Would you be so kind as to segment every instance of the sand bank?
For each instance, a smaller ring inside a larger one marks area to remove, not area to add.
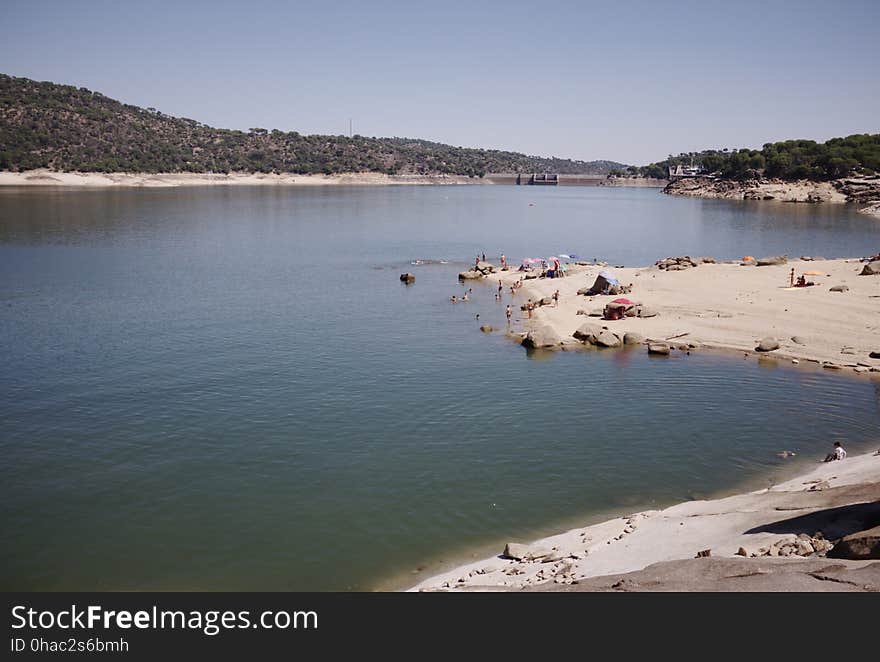
[[[447,175],[388,175],[377,173],[355,173],[332,175],[269,174],[255,173],[164,173],[92,173],[58,172],[43,170],[34,170],[23,172],[0,171],[0,186],[110,187],[170,187],[224,185],[286,185],[309,186],[344,185],[421,185],[454,184],[477,184],[486,183],[478,178]]]
[[[573,266],[566,278],[527,280],[516,296],[516,305],[550,296],[558,289],[560,293],[559,307],[544,306],[534,311],[532,319],[522,319],[521,332],[540,326],[549,326],[562,341],[562,349],[584,346],[571,335],[585,322],[602,325],[621,337],[631,331],[648,339],[690,345],[690,351],[712,348],[740,351],[754,357],[819,364],[830,369],[846,369],[868,374],[880,372],[880,358],[870,358],[872,352],[880,353],[880,276],[860,276],[864,264],[855,259],[795,261],[773,266],[742,266],[738,263],[704,264],[682,271],[663,271],[654,266],[645,268],[619,268],[596,266]],[[576,291],[590,286],[604,267],[613,272],[622,284],[632,284],[632,292],[625,297],[653,309],[658,314],[648,318],[632,317],[612,322],[578,313],[599,313],[615,296],[581,296]],[[791,268],[799,275],[808,270],[821,273],[806,277],[817,284],[809,288],[789,288]],[[769,337],[777,339],[780,348],[766,353],[754,352],[760,340]],[[503,272],[486,280],[494,284],[500,279],[508,284],[523,275],[519,272]],[[840,284],[850,289],[843,292],[829,291]]]
[[[537,558],[516,560],[495,556],[461,566],[423,581],[411,590],[638,590],[690,590],[697,587],[698,576],[706,580],[702,590],[725,590],[721,579],[750,578],[743,590],[767,590],[768,584],[762,577],[785,572],[788,578],[775,577],[779,586],[800,590],[834,590],[834,585],[809,574],[834,566],[847,572],[878,565],[876,561],[833,561],[811,553],[805,556],[793,554],[780,557],[764,553],[772,549],[785,549],[784,543],[797,544],[799,534],[832,540],[876,525],[880,513],[880,452],[829,463],[818,463],[802,476],[765,489],[714,500],[684,502],[666,509],[639,512],[539,540],[515,551],[519,555],[531,550]],[[690,561],[705,550],[710,550],[708,558]],[[644,573],[620,578],[621,574],[640,571]]]

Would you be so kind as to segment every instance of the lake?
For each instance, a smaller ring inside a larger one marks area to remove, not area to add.
[[[472,302],[453,306],[447,298],[463,291],[455,276],[482,251],[491,259],[572,253],[627,266],[646,265],[668,255],[710,255],[720,259],[766,254],[859,256],[880,250],[880,223],[845,206],[689,199],[664,196],[654,189],[486,186],[408,187],[218,187],[163,189],[0,189],[0,499],[3,511],[0,586],[5,590],[367,590],[414,583],[439,564],[516,539],[529,539],[600,517],[766,483],[792,469],[776,452],[789,448],[805,459],[821,458],[835,438],[845,439],[851,454],[875,448],[880,434],[880,382],[700,352],[661,361],[633,351],[529,354],[499,334],[482,334],[478,324],[501,320],[508,297],[499,305],[491,288],[473,283]],[[397,277],[404,271],[416,273],[416,283],[405,287]],[[449,262],[413,266],[415,259]]]

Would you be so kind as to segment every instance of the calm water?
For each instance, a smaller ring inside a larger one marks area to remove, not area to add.
[[[3,589],[368,589],[437,560],[507,538],[526,538],[603,513],[696,497],[766,479],[786,466],[774,453],[784,448],[819,458],[834,437],[848,439],[851,453],[866,449],[880,437],[880,386],[874,382],[706,355],[653,360],[640,352],[592,352],[530,356],[498,335],[480,334],[474,316],[497,321],[502,311],[489,290],[474,284],[474,302],[453,307],[446,298],[461,291],[454,274],[478,251],[515,257],[571,252],[633,266],[668,255],[821,254],[828,257],[866,254],[880,249],[880,223],[841,207],[678,199],[639,189],[495,187],[219,188],[200,189],[72,191],[0,190],[0,569]],[[409,266],[414,258],[449,259],[450,265]],[[406,288],[397,279],[404,269],[416,272],[416,284]]]

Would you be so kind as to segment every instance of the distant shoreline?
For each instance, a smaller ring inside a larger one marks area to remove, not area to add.
[[[380,173],[352,173],[325,175],[254,173],[107,173],[60,172],[43,169],[19,172],[0,171],[0,186],[30,186],[80,188],[121,187],[160,188],[225,185],[270,186],[386,185],[469,185],[490,183],[477,178],[453,175],[388,175]]]
[[[41,169],[20,172],[0,171],[0,187],[12,186],[75,188],[127,187],[132,188],[166,188],[192,186],[238,185],[255,186],[364,186],[423,185],[510,185],[516,183],[516,174],[489,174],[481,178],[458,175],[428,174],[390,175],[379,173],[300,174],[290,173],[279,174],[267,173],[131,173],[63,172]],[[668,182],[646,178],[609,178],[597,176],[562,175],[560,186],[662,187]]]

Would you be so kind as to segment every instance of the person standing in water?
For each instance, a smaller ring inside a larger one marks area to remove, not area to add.
[[[510,325],[511,321],[512,313],[511,306],[508,304],[506,308],[506,315],[508,327]]]

